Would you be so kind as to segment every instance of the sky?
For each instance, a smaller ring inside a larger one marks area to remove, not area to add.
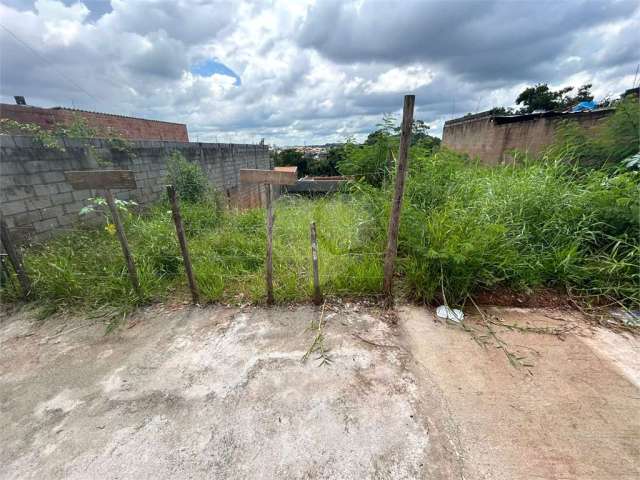
[[[185,123],[192,141],[256,143],[264,138],[267,144],[282,146],[340,142],[351,136],[360,141],[378,125],[384,113],[400,113],[404,94],[416,94],[416,117],[430,125],[432,133],[439,136],[446,119],[512,104],[522,89],[541,81],[557,88],[592,83],[596,99],[618,95],[633,86],[640,53],[640,0],[512,0],[386,1],[382,0],[334,1],[273,0],[269,1],[139,0],[0,0],[0,101],[13,104],[13,95],[25,95],[28,104],[47,107],[62,106]]]

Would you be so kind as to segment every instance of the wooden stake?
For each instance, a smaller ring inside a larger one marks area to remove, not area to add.
[[[171,185],[167,185],[166,188],[168,197],[170,201],[173,216],[173,220],[176,228],[176,232],[180,246],[186,273],[194,305],[199,303],[199,294],[192,267],[182,220],[178,203],[175,186]]]
[[[121,245],[124,257],[126,262],[130,280],[134,289],[139,296],[141,293],[140,286],[135,265],[129,248],[124,228],[119,215],[117,209],[113,195],[110,189],[105,189],[105,197],[113,218],[114,223],[116,228],[116,232]]]
[[[4,218],[0,213],[0,239],[17,275],[22,291],[24,299],[27,299],[31,293],[31,283],[23,264],[19,250],[15,246]]]
[[[384,273],[383,292],[385,296],[385,303],[389,308],[393,303],[393,279],[396,255],[400,216],[406,177],[408,154],[410,144],[415,100],[415,95],[406,95],[404,99],[403,114],[397,170],[394,195],[388,230],[388,239],[384,263]]]
[[[267,184],[266,194],[267,206],[267,218],[266,222],[267,230],[267,241],[266,264],[266,278],[267,300],[267,304],[271,306],[274,302],[273,289],[273,275],[272,252],[272,237],[274,218],[272,199],[272,184]]]
[[[322,302],[322,297],[320,287],[319,279],[318,258],[318,251],[316,229],[316,225],[313,221],[310,226],[310,234],[312,254],[313,273],[313,277],[314,291],[313,300],[315,305],[320,305]]]

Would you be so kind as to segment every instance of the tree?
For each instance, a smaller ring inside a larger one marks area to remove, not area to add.
[[[577,105],[581,102],[588,102],[592,101],[594,97],[591,92],[592,84],[586,84],[578,88],[576,96],[566,96],[564,99],[564,109],[569,109]]]
[[[594,97],[591,92],[592,84],[589,83],[584,85],[579,88],[575,97],[572,99],[577,103],[584,101],[593,101]]]
[[[591,92],[592,84],[585,84],[578,88],[576,95],[572,96],[568,93],[573,91],[574,87],[569,86],[556,91],[551,90],[546,83],[527,88],[516,98],[516,104],[523,106],[518,113],[531,113],[536,110],[552,111],[553,110],[566,110],[571,108],[581,102],[586,101],[592,101],[594,97]]]
[[[537,110],[551,111],[565,107],[565,98],[566,94],[573,90],[573,87],[566,87],[555,92],[549,88],[548,84],[543,84],[537,84],[533,87],[529,87],[520,93],[516,100],[516,104],[524,106],[519,113],[531,113]]]
[[[495,115],[512,115],[515,113],[512,107],[495,107],[490,110],[489,111],[490,114]]]
[[[334,176],[339,175],[337,168],[337,163],[343,159],[343,146],[333,146],[328,149],[326,156],[321,156],[317,159],[309,162],[307,174],[311,176]]]
[[[385,114],[382,123],[377,125],[379,128],[369,134],[364,143],[366,145],[374,145],[382,143],[388,146],[399,142],[401,128],[397,123],[397,118],[390,114]],[[411,146],[419,144],[432,145],[434,144],[439,145],[439,138],[428,135],[430,127],[422,120],[418,120],[413,121],[412,129]]]
[[[298,151],[294,149],[286,149],[275,153],[274,158],[276,166],[296,166],[298,169],[298,176],[300,177],[304,176],[307,172],[307,160],[304,156],[303,152]]]

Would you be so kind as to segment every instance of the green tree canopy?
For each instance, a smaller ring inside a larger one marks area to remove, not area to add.
[[[528,87],[520,93],[516,100],[516,105],[523,105],[519,113],[531,113],[537,110],[551,111],[556,110],[564,110],[572,107],[583,101],[592,101],[594,97],[591,93],[592,84],[586,84],[578,88],[576,95],[572,96],[568,94],[575,89],[571,86],[565,87],[556,91],[550,89],[547,83],[539,83],[532,87]]]

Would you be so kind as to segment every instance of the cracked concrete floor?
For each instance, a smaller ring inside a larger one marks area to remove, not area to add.
[[[223,478],[538,479],[630,479],[639,476],[640,402],[637,340],[599,330],[560,337],[505,330],[499,333],[510,345],[526,346],[536,366],[515,369],[498,348],[481,348],[466,331],[436,322],[428,309],[401,307],[397,324],[386,321],[378,310],[361,307],[327,307],[324,341],[331,363],[320,367],[314,355],[304,364],[300,360],[316,334],[308,328],[320,311],[308,306],[269,309],[177,308],[154,306],[135,314],[123,328],[105,337],[104,326],[64,317],[37,322],[27,314],[5,315],[0,324],[0,478]],[[542,311],[500,310],[506,321],[542,325],[551,321]]]

